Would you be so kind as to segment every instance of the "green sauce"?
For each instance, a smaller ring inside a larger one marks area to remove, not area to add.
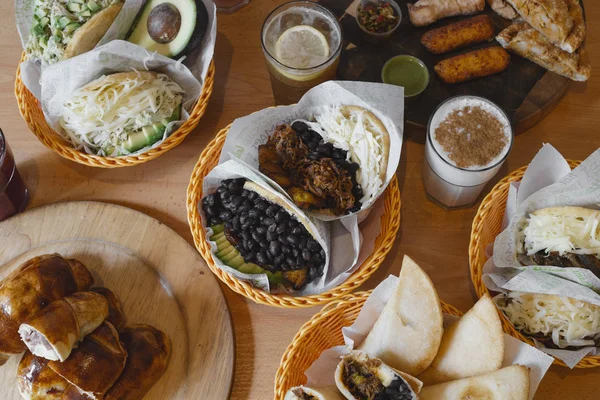
[[[405,97],[411,97],[420,94],[427,86],[429,82],[429,73],[426,66],[418,59],[414,57],[406,55],[403,55],[394,57],[387,61],[382,70],[382,82],[404,87],[404,91]]]

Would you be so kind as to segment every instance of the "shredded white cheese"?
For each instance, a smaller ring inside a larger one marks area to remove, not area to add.
[[[323,112],[315,116],[316,121],[320,124],[324,131],[324,140],[333,143],[335,147],[348,151],[349,161],[358,163],[360,167],[357,172],[357,182],[362,186],[363,196],[360,200],[364,205],[374,198],[383,184],[380,174],[382,164],[383,150],[380,144],[383,142],[380,132],[375,129],[369,129],[370,124],[364,117],[363,113],[351,113],[352,118],[348,119],[343,115],[339,106],[326,107]]]
[[[527,334],[541,334],[551,338],[553,343],[560,348],[571,346],[579,347],[586,346],[595,346],[595,340],[600,339],[600,307],[595,305],[571,298],[551,295],[515,292],[511,292],[495,299],[496,304],[504,313],[515,327],[517,329]]]
[[[105,80],[105,75],[75,91],[63,106],[60,124],[64,131],[64,135],[76,148],[106,156],[128,154],[129,152],[121,146],[127,139],[129,135],[138,132],[144,127],[171,117],[182,101],[183,89],[165,74],[157,74],[154,79],[145,79],[138,75],[135,79],[111,80]]]
[[[561,215],[556,214],[552,215],[542,215],[530,214],[523,230],[524,239],[522,252],[532,255],[542,250],[547,253],[554,252],[558,252],[561,256],[567,253],[584,254],[594,254],[600,257],[600,212],[596,211],[585,217],[566,213]]]

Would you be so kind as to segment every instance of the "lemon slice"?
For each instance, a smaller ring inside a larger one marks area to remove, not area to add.
[[[318,30],[311,26],[305,25],[298,25],[284,31],[278,39],[275,45],[276,60],[288,67],[301,69],[315,67],[327,61],[329,54],[329,46],[326,37]]]

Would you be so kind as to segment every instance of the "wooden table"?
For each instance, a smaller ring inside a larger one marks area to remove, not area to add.
[[[157,160],[138,167],[106,170],[85,167],[62,159],[44,147],[29,130],[19,114],[13,93],[14,75],[22,50],[15,26],[13,1],[0,1],[0,31],[2,55],[0,62],[0,123],[14,152],[17,163],[31,192],[30,207],[68,200],[98,200],[124,205],[146,213],[169,225],[187,240],[192,242],[186,218],[185,199],[188,179],[202,149],[218,130],[236,118],[272,105],[272,94],[259,39],[261,24],[270,10],[283,0],[255,0],[233,15],[220,15],[215,60],[217,73],[214,92],[205,116],[196,130],[177,148]],[[471,224],[477,208],[450,212],[444,211],[426,199],[421,180],[424,146],[406,141],[397,175],[402,194],[402,222],[396,243],[385,262],[362,288],[371,289],[390,274],[398,274],[402,256],[407,253],[424,267],[434,281],[442,299],[465,311],[477,300],[468,273],[468,246]],[[256,305],[223,286],[234,320],[236,339],[236,375],[231,397],[237,400],[263,400],[272,398],[274,377],[281,355],[301,325],[317,312],[318,308],[291,311]],[[588,84],[575,84],[553,113],[528,132],[517,137],[511,154],[500,173],[504,174],[528,163],[544,142],[552,143],[567,159],[584,159],[600,145],[600,30],[591,22],[586,44],[596,70]],[[600,382],[600,369],[575,370],[553,367],[546,376],[535,399],[597,399]],[[588,21],[600,21],[600,3],[588,1],[586,9]]]

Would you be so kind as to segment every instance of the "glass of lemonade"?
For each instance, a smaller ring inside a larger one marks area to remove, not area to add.
[[[309,1],[293,1],[282,5],[273,10],[266,19],[262,27],[261,40],[271,81],[275,103],[279,105],[296,103],[309,89],[328,80],[335,79],[341,51],[342,41],[341,27],[332,12],[320,5]]]

